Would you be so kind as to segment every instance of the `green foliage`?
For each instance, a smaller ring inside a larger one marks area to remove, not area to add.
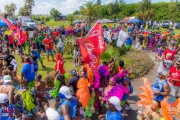
[[[6,12],[8,15],[8,16],[13,17],[15,13],[16,8],[17,9],[15,4],[13,3],[12,3],[9,5],[4,6],[4,8]]]
[[[58,17],[62,14],[57,10],[58,9],[52,8],[50,12],[50,16],[54,18]]]
[[[71,25],[75,19],[75,16],[73,14],[69,14],[67,17],[67,19],[70,23]]]
[[[73,36],[69,35],[71,36],[66,37],[64,41],[64,52],[67,54],[73,54],[74,46],[72,45],[75,41],[76,38],[72,35]]]

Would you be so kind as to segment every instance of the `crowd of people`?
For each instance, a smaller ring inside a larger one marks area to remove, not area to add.
[[[73,43],[74,49],[73,55],[74,61],[74,67],[79,66],[79,71],[72,69],[70,73],[71,77],[67,74],[64,64],[63,53],[64,55],[64,41],[70,33],[76,34],[81,32],[81,36],[85,36],[87,32],[84,24],[77,26],[77,29],[60,27],[55,29],[45,28],[34,31],[31,37],[27,31],[23,31],[24,35],[24,39],[20,40],[15,37],[14,33],[7,29],[6,31],[1,31],[0,46],[1,55],[4,55],[0,64],[0,116],[1,120],[33,120],[37,118],[37,114],[40,114],[41,118],[46,118],[49,120],[84,120],[93,116],[98,116],[97,119],[104,120],[102,119],[111,120],[123,120],[124,110],[120,107],[125,106],[125,110],[132,110],[132,108],[128,101],[128,97],[133,91],[133,86],[128,76],[132,71],[132,67],[128,68],[125,68],[125,64],[123,60],[118,61],[114,58],[112,58],[108,61],[103,61],[96,70],[93,69],[81,59],[81,55],[77,41]],[[155,33],[150,30],[145,30],[145,28],[136,24],[131,24],[126,27],[122,24],[115,25],[113,26],[103,26],[104,34],[104,38],[107,47],[111,46],[112,42],[116,42],[120,38],[119,33],[120,30],[127,31],[128,35],[124,43],[127,49],[131,49],[132,45],[136,43],[136,48],[142,50],[142,51],[147,49],[153,52],[156,52],[155,60],[160,61],[160,65],[157,71],[157,77],[154,84],[151,89],[147,88],[152,92],[150,99],[150,103],[146,104],[149,107],[139,114],[138,119],[143,120],[151,119],[155,120],[155,119],[159,120],[162,114],[158,109],[162,107],[161,102],[167,97],[171,95],[174,99],[178,98],[180,74],[180,60],[178,55],[180,35],[176,34],[172,31],[160,32]],[[44,65],[41,56],[44,51],[48,62],[55,62],[53,79],[54,77],[54,87],[49,91],[46,90],[46,84],[43,80],[43,76],[39,74],[38,62],[40,61],[42,67],[46,70],[46,65]],[[18,54],[21,59],[21,63],[17,63],[16,59],[13,54]],[[18,64],[22,63],[23,64],[20,75],[17,71]],[[118,71],[114,72],[116,62],[119,62]],[[53,105],[50,105],[49,100],[54,99],[55,101]],[[26,54],[29,50],[30,55]],[[51,61],[49,56],[53,57]],[[142,101],[138,103],[142,105]],[[45,105],[47,105],[47,110],[45,106]]]

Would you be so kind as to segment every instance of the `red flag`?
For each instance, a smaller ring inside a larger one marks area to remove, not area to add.
[[[99,64],[100,60],[100,49],[98,40],[98,36],[91,36],[84,38],[80,38],[78,39],[78,43],[80,47],[80,50],[82,58],[84,62],[85,63],[89,64],[89,66],[93,68],[97,68]]]
[[[1,16],[0,16],[2,20],[6,23],[11,30],[15,30],[19,27],[13,24],[8,20],[4,18]]]
[[[100,48],[100,53],[102,53],[106,50],[106,46],[104,40],[102,28],[100,23],[98,22],[96,22],[92,29],[91,29],[87,35],[88,36],[93,36],[98,35],[98,39]]]

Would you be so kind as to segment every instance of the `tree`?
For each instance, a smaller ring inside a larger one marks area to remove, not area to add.
[[[151,0],[142,0],[141,8],[144,13],[145,11],[151,9]]]
[[[81,14],[82,14],[87,18],[85,19],[89,22],[89,26],[91,24],[94,18],[98,16],[97,7],[94,3],[93,5],[93,1],[89,1],[87,2],[86,0],[85,4],[82,4],[84,5],[80,7],[80,10]]]
[[[28,16],[29,14],[28,9],[27,11],[26,6],[22,7],[21,7],[19,11],[19,15],[22,16]]]
[[[35,7],[35,1],[33,0],[25,0],[25,3],[24,8],[26,8],[28,13],[28,15],[29,17],[32,13],[32,9],[34,5]]]
[[[97,4],[100,5],[101,5],[101,0],[97,0]]]
[[[6,12],[8,15],[8,16],[13,17],[15,14],[15,10],[17,9],[15,4],[13,3],[12,3],[9,5],[4,6],[4,8]]]
[[[122,0],[119,0],[119,4],[126,4],[126,1]]]
[[[70,23],[71,25],[75,19],[74,15],[73,14],[69,14],[67,17],[67,19]]]
[[[50,12],[50,16],[54,18],[60,17],[61,13],[57,10],[58,9],[52,8]]]

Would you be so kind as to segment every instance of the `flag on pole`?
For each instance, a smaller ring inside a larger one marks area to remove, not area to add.
[[[8,20],[5,18],[1,16],[0,17],[8,26],[11,30],[15,30],[19,27],[18,26],[13,24]]]

